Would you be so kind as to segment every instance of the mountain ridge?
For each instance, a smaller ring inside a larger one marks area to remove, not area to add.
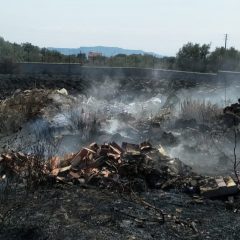
[[[50,47],[47,49],[57,51],[65,55],[76,55],[80,53],[85,53],[87,56],[89,52],[98,52],[103,54],[104,56],[109,57],[115,56],[119,54],[123,54],[127,55],[138,54],[144,55],[145,54],[153,55],[157,57],[162,57],[164,56],[153,52],[146,52],[142,50],[138,50],[126,49],[118,47],[99,46],[94,46],[92,47],[88,47],[70,48],[60,48]]]

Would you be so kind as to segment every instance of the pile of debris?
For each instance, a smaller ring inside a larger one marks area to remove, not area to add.
[[[45,175],[45,179],[54,178],[56,182],[71,183],[88,183],[95,184],[106,187],[114,187],[118,186],[126,190],[132,186],[142,188],[136,190],[143,190],[147,187],[154,188],[159,188],[166,189],[174,184],[180,184],[179,179],[191,173],[191,169],[187,166],[177,159],[172,159],[163,153],[163,149],[154,149],[150,143],[144,142],[139,145],[123,142],[121,147],[113,141],[112,143],[100,145],[93,143],[88,147],[82,149],[78,153],[65,156],[63,160],[58,157],[54,157],[47,161],[43,161],[33,156],[13,152],[2,155],[0,161],[0,172],[12,176],[19,176],[27,182],[28,178],[35,179],[42,179]]]
[[[61,159],[58,157],[54,157],[46,161],[33,156],[13,152],[1,155],[0,164],[0,174],[3,179],[20,179],[22,185],[29,187],[35,187],[43,182],[59,183],[70,184],[82,184],[80,185],[91,184],[100,187],[117,190],[125,192],[138,191],[144,191],[148,188],[161,189],[174,189],[193,194],[201,193],[203,196],[212,197],[233,194],[239,190],[231,177],[225,178],[226,181],[217,179],[200,176],[192,172],[191,168],[184,164],[179,159],[171,158],[166,155],[162,147],[158,148],[154,148],[149,142],[144,142],[140,144],[134,144],[123,142],[121,147],[114,142],[107,144],[99,145],[95,143],[83,148],[75,154],[68,155]]]
[[[240,99],[238,99],[238,103],[231,104],[231,105],[226,107],[225,109],[224,107],[224,113],[231,113],[235,114],[240,115]]]
[[[240,122],[240,99],[238,99],[238,103],[231,104],[231,105],[224,108],[223,113],[224,113],[223,118],[225,124],[230,127],[233,126],[237,126]]]

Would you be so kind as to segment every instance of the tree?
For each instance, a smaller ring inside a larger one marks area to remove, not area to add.
[[[176,65],[179,70],[188,71],[205,72],[207,68],[207,58],[209,54],[210,46],[209,44],[204,44],[202,45],[198,44],[188,43],[182,47],[177,54],[176,59]]]
[[[85,53],[81,53],[81,51],[77,56],[78,60],[79,58],[79,63],[84,64],[87,60],[86,54]]]
[[[208,60],[209,64],[208,67],[209,71],[211,71],[215,72],[219,70],[227,70],[229,71],[240,70],[240,52],[238,51],[234,48],[226,49],[223,47],[219,48],[216,48],[209,56]]]
[[[160,59],[158,64],[159,68],[168,69],[175,69],[176,61],[176,57],[164,57]]]
[[[40,52],[41,52],[42,62],[45,62],[46,60],[46,55],[47,49],[46,48],[42,48]]]
[[[30,55],[34,48],[34,46],[30,43],[23,43],[22,46],[24,50],[27,55],[27,58],[24,60],[28,60],[26,61],[30,62]]]

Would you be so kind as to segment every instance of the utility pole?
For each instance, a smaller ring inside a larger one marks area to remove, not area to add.
[[[70,74],[71,69],[70,71],[71,68],[70,64],[71,62],[71,57],[70,52],[69,50],[68,61],[68,72],[69,76]]]
[[[79,64],[81,64],[81,58],[82,54],[81,56],[81,51],[80,49],[79,56]]]
[[[225,78],[225,93],[224,91],[225,97],[224,95],[225,99],[225,108],[227,104],[227,89],[226,76]],[[224,57],[225,59],[227,47],[228,35],[229,34],[225,34],[225,44],[224,48],[225,46],[225,52]]]
[[[225,51],[227,48],[227,44],[228,38],[228,34],[225,34]]]

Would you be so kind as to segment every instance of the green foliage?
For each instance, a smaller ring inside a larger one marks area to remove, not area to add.
[[[176,61],[176,68],[180,70],[188,71],[205,72],[216,72],[219,70],[240,71],[240,52],[234,48],[226,49],[222,47],[216,48],[213,52],[209,53],[210,45],[203,44],[202,46],[198,44],[188,43],[181,48],[177,54]]]
[[[146,68],[171,69],[198,72],[216,72],[219,70],[240,71],[240,52],[234,48],[226,49],[222,47],[221,48],[217,48],[212,52],[210,52],[210,44],[202,44],[204,45],[189,43],[185,44],[177,53],[176,57],[158,57],[148,54],[140,55],[142,54],[134,54],[130,55],[120,54],[112,57],[100,56],[95,56],[88,59],[85,53],[80,53],[77,55],[64,55],[56,51],[50,50],[46,48],[40,48],[29,43],[24,43],[20,44],[7,42],[0,36],[0,72],[10,72],[14,70],[14,62],[38,62],[61,63],[76,63],[91,66],[129,67]]]
[[[67,56],[55,51],[48,50],[47,48],[40,48],[31,44],[32,43],[24,43],[20,44],[12,43],[5,41],[1,36],[0,39],[0,62],[6,62],[6,59],[10,59],[14,62],[45,62],[66,63],[70,63],[68,62],[75,63],[85,63],[87,57],[83,55],[85,54],[81,54],[77,56],[73,55],[74,56]]]
[[[108,58],[103,56],[94,58],[96,59],[92,60],[89,61],[88,64],[93,65],[95,64],[100,65],[105,65],[113,67],[126,67],[147,68],[173,68],[174,62],[175,57],[169,57],[159,58],[152,55],[146,54],[145,55],[137,54],[128,55],[122,54],[118,54],[118,55]]]
[[[180,70],[187,71],[202,72],[206,71],[207,65],[207,58],[209,54],[210,46],[210,45],[203,44],[202,46],[198,44],[188,43],[182,47],[177,54],[176,61],[176,65]]]
[[[234,48],[226,49],[222,47],[220,48],[216,48],[215,51],[213,51],[209,57],[208,62],[208,69],[209,71],[213,71],[215,72],[219,70],[219,69],[223,70],[234,71],[240,71],[240,52],[238,51]]]

